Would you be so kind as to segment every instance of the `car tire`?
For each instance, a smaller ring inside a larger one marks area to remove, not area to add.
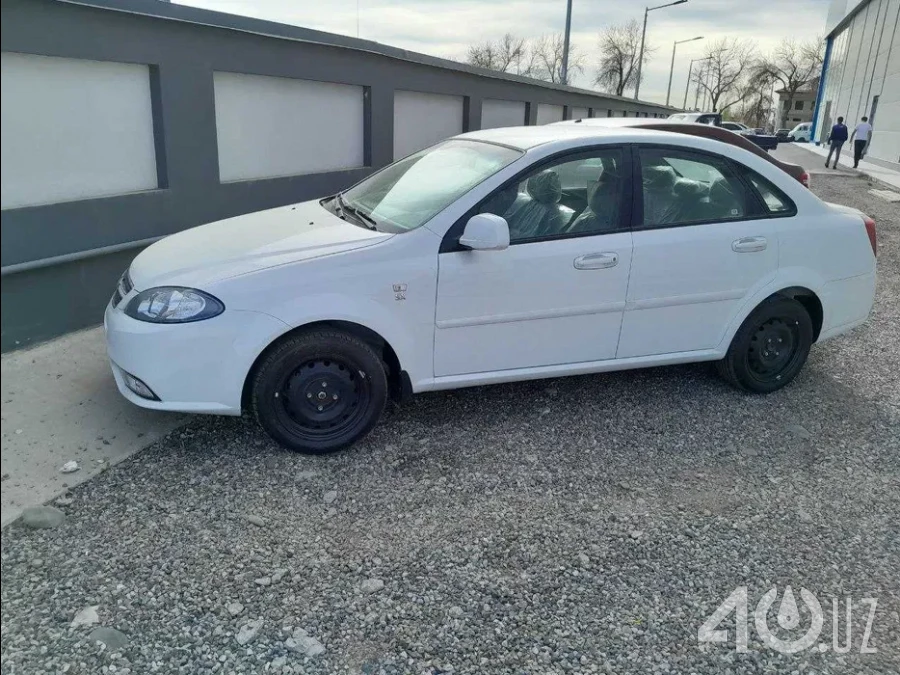
[[[755,393],[769,393],[784,387],[794,379],[806,362],[813,340],[813,328],[811,319],[805,308],[796,300],[780,296],[773,296],[756,308],[744,321],[735,335],[724,359],[717,363],[718,372],[729,383],[742,390]]]
[[[383,361],[371,346],[357,337],[341,331],[324,329],[298,333],[276,344],[264,357],[256,369],[252,380],[251,403],[254,416],[271,437],[284,447],[307,454],[326,454],[348,446],[365,436],[375,425],[383,412],[388,395],[388,383]]]

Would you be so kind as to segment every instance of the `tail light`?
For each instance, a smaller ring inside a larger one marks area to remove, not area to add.
[[[805,187],[810,188],[810,174],[805,171],[800,175],[799,180]]]
[[[868,237],[873,251],[873,255],[877,256],[877,248],[876,225],[875,221],[871,218],[867,216],[863,216],[863,219]]]

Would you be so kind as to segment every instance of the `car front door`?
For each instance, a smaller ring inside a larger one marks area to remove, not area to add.
[[[778,263],[777,223],[747,182],[738,175],[737,166],[716,154],[658,146],[635,148],[636,186],[634,244],[631,276],[617,357],[625,358],[713,349],[719,344],[729,323],[743,302],[776,274]]]
[[[512,180],[486,198],[447,233],[439,257],[435,339],[435,373],[437,377],[614,359],[623,315],[632,251],[630,224],[631,194],[630,157],[622,148],[606,148],[564,156],[548,161]],[[457,241],[467,219],[476,213],[493,213],[506,218],[510,229],[510,247],[500,251],[462,250]]]

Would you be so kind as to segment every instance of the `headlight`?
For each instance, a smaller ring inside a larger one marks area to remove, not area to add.
[[[198,321],[211,318],[224,312],[224,305],[216,298],[199,290],[179,287],[157,287],[140,292],[128,304],[124,312],[132,318],[153,323],[182,323]]]

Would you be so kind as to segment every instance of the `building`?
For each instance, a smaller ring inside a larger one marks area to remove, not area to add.
[[[885,162],[900,170],[900,33],[897,26],[900,21],[900,0],[834,0],[829,11],[823,72],[816,100],[811,138],[817,143],[823,142],[837,117],[842,115],[851,129],[863,115],[868,117],[874,129],[866,160]]]
[[[778,98],[778,110],[776,122],[778,126],[791,128],[797,124],[812,121],[817,94],[819,79],[816,79],[797,91],[792,98],[789,93],[783,89],[776,91]]]

